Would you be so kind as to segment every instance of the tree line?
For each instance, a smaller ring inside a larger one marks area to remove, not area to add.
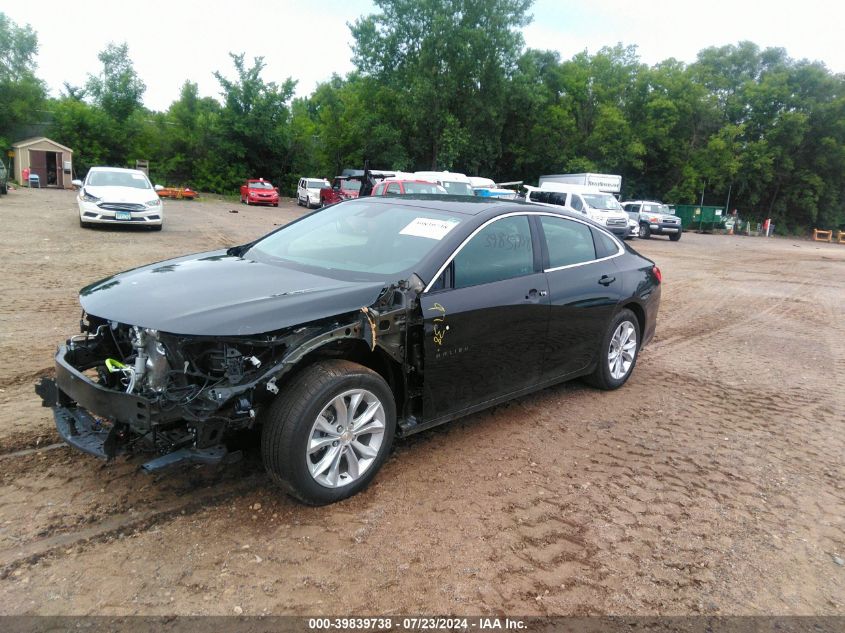
[[[704,49],[690,65],[671,59],[649,66],[640,61],[635,47],[618,45],[564,59],[556,52],[526,49],[520,30],[530,22],[531,0],[376,0],[377,12],[352,22],[354,72],[329,78],[306,97],[296,97],[294,80],[268,81],[263,60],[231,53],[233,80],[218,70],[219,98],[200,96],[196,82],[185,81],[178,99],[163,113],[143,107],[144,84],[133,68],[126,44],[110,44],[98,55],[102,67],[81,86],[65,85],[60,97],[49,98],[44,84],[33,71],[38,36],[29,26],[19,27],[0,12],[0,147],[8,147],[25,130],[38,125],[45,135],[74,149],[75,168],[83,175],[91,165],[134,165],[135,159],[148,159],[154,181],[220,193],[234,192],[244,178],[265,176],[291,193],[299,176],[334,177],[345,167],[362,167],[365,160],[375,167],[404,170],[445,169],[507,181],[536,182],[539,175],[590,171],[623,175],[623,197],[725,206],[751,218],[771,217],[778,228],[790,232],[845,224],[845,77],[830,72],[821,62],[791,59],[783,48],[761,48],[750,42]]]

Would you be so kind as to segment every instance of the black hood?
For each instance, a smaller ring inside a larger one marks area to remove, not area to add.
[[[280,265],[267,264],[231,255],[222,250],[172,259],[121,273],[87,286],[80,291],[80,301],[86,313],[105,319],[176,334],[207,336],[231,336],[260,334],[356,310],[374,303],[385,286],[384,282],[344,281],[299,271]]]

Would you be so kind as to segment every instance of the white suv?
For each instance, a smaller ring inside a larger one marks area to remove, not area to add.
[[[331,187],[330,183],[325,179],[313,178],[301,178],[298,183],[297,190],[297,204],[309,208],[316,208],[321,206],[321,201],[320,192],[323,187]]]

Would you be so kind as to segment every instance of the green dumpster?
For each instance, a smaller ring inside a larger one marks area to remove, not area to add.
[[[695,205],[688,205],[678,204],[673,206],[675,214],[681,218],[684,230],[691,230],[703,232],[711,232],[725,227],[726,215],[724,211],[724,207]]]

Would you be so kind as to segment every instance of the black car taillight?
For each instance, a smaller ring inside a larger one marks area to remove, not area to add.
[[[659,268],[655,265],[652,270],[652,271],[658,282],[658,283],[662,283],[662,274]]]

